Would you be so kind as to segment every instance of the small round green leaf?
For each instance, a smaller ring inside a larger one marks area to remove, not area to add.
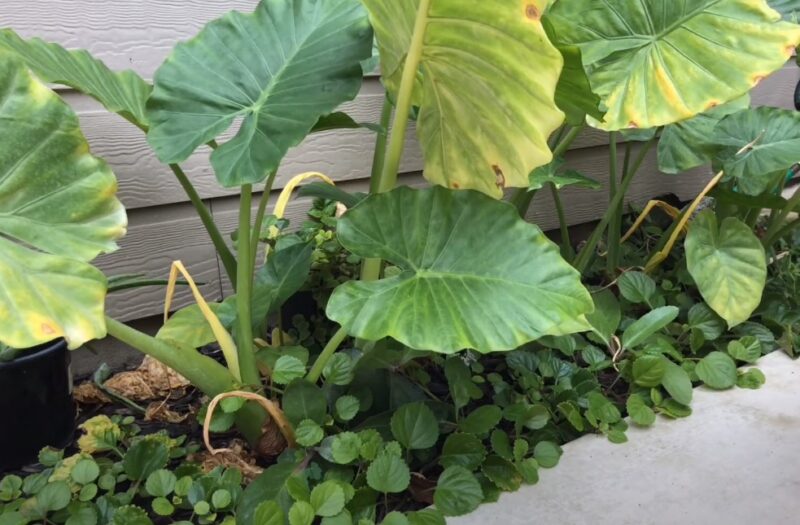
[[[619,278],[618,283],[619,290],[623,297],[629,301],[636,304],[643,303],[648,303],[656,291],[656,283],[650,276],[642,272],[631,271],[625,273]]]
[[[752,336],[747,336],[739,340],[729,342],[727,349],[730,356],[737,360],[749,363],[754,363],[762,356],[762,347],[760,341]]]
[[[290,525],[312,525],[315,517],[314,507],[309,502],[298,501],[293,504],[289,510],[288,516]]]
[[[167,498],[163,497],[157,497],[152,501],[151,506],[154,513],[160,516],[171,516],[175,511],[175,507]]]
[[[482,503],[484,495],[478,480],[469,470],[459,466],[453,466],[444,470],[439,479],[434,494],[434,503],[437,509],[446,516],[459,516],[467,514],[473,511]]]
[[[503,412],[501,408],[495,405],[483,405],[472,412],[460,422],[459,427],[461,431],[470,434],[484,434],[490,431],[498,425],[502,418]]]
[[[219,489],[214,491],[211,498],[211,502],[215,510],[222,510],[228,507],[232,502],[232,495],[228,490],[224,489]]]
[[[448,436],[444,443],[441,456],[439,461],[442,466],[446,468],[453,466],[461,466],[470,470],[475,470],[480,466],[486,456],[486,449],[481,440],[472,434],[459,433],[455,433]]]
[[[562,448],[555,443],[548,441],[540,441],[534,448],[534,457],[540,466],[544,468],[552,468],[556,466],[562,454]]]
[[[337,399],[335,405],[337,417],[343,421],[350,421],[358,414],[360,406],[359,398],[349,395],[344,395]]]
[[[95,481],[99,477],[100,469],[96,462],[92,459],[80,459],[75,465],[70,473],[71,478],[77,483],[84,485]]]
[[[391,427],[394,437],[406,448],[411,450],[429,448],[435,445],[439,436],[439,425],[437,419],[431,410],[423,402],[405,404],[397,410],[391,419]]]
[[[326,517],[331,517],[337,515],[344,509],[345,501],[344,491],[339,484],[333,481],[326,481],[316,486],[311,492],[310,503],[317,516]]]
[[[758,389],[766,383],[766,377],[760,370],[753,368],[738,374],[736,383],[738,387],[749,389]]]
[[[283,409],[287,417],[292,423],[297,424],[305,419],[309,419],[319,424],[323,424],[327,413],[327,402],[323,393],[320,388],[313,384],[302,379],[294,380],[286,389],[283,398]]]
[[[136,442],[128,449],[123,460],[124,471],[131,480],[138,481],[144,480],[152,473],[166,466],[169,459],[169,453],[167,447],[161,442],[143,439]]]
[[[342,386],[350,384],[353,380],[354,375],[354,364],[352,360],[348,355],[341,353],[336,353],[330,360],[324,368],[323,372],[323,376],[328,383]]]
[[[36,509],[43,515],[49,512],[54,512],[66,508],[71,500],[71,493],[69,485],[64,481],[48,482],[41,490],[36,493],[35,502]]]
[[[395,455],[383,452],[371,463],[367,471],[367,482],[370,488],[381,493],[397,493],[405,491],[408,487],[410,483],[410,473],[409,468],[403,460]]]
[[[695,371],[704,384],[713,389],[722,390],[730,388],[736,384],[737,376],[737,371],[735,363],[731,357],[724,353],[715,351],[703,358],[696,366]]]
[[[149,495],[156,497],[167,497],[174,491],[177,481],[177,477],[172,471],[161,469],[152,473],[148,476],[145,484],[145,488]]]
[[[651,426],[655,421],[655,412],[647,405],[642,397],[638,394],[633,394],[628,399],[626,403],[626,408],[631,419],[635,423],[640,426]]]
[[[295,428],[295,435],[297,443],[305,447],[310,447],[319,443],[324,437],[324,431],[316,422],[309,419],[305,419]]]
[[[334,461],[339,464],[348,464],[356,460],[360,454],[361,441],[358,435],[352,432],[342,432],[334,436],[332,442],[331,451]]]
[[[287,384],[296,379],[302,378],[306,372],[306,368],[302,361],[295,357],[287,355],[283,355],[278,359],[272,373],[272,378],[275,383],[283,385]]]

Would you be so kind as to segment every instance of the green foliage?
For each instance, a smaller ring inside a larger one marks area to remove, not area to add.
[[[5,109],[0,124],[0,133],[7,138],[0,147],[0,193],[4,195],[0,207],[0,271],[9,288],[0,301],[0,310],[5,318],[15,320],[3,325],[0,342],[15,348],[29,348],[63,336],[73,350],[89,340],[105,337],[104,302],[107,281],[100,271],[88,264],[96,255],[116,250],[115,240],[124,234],[127,221],[123,207],[115,197],[116,180],[109,167],[103,161],[89,154],[89,146],[80,130],[77,117],[70,107],[30,73],[17,56],[2,52],[0,56],[0,103]]]
[[[701,293],[710,307],[733,327],[747,320],[758,306],[765,286],[767,271],[766,255],[760,241],[746,224],[732,216],[719,223],[715,214],[709,210],[700,214],[693,222],[686,240],[687,266]]]
[[[537,228],[522,221],[509,206],[473,192],[453,192],[438,187],[426,190],[399,188],[389,193],[372,196],[348,213],[339,223],[339,239],[346,248],[364,257],[382,257],[399,267],[400,274],[374,282],[348,282],[335,291],[327,308],[328,316],[346,327],[352,335],[372,340],[390,336],[415,349],[452,353],[469,347],[484,352],[512,349],[544,335],[561,335],[581,328],[580,316],[592,310],[591,300],[575,272],[560,256],[558,250]],[[528,312],[512,331],[496,329],[519,311]],[[375,222],[376,215],[385,215],[384,222]]]
[[[546,139],[563,122],[563,113],[555,106],[554,97],[562,63],[561,55],[548,39],[538,16],[528,16],[520,6],[500,0],[490,0],[471,4],[467,10],[459,0],[436,0],[435,7],[427,13],[427,29],[414,57],[419,61],[420,72],[412,88],[413,105],[420,106],[418,132],[425,156],[425,177],[432,182],[449,188],[474,189],[499,199],[505,187],[526,187],[529,173],[535,168],[548,163],[553,158]],[[419,1],[399,2],[365,0],[379,45],[385,84],[392,97],[398,97],[401,89],[400,83],[412,39]]]
[[[577,46],[581,51],[592,88],[600,97],[606,110],[604,120],[596,125],[608,130],[635,128],[645,129],[674,123],[691,117],[743,95],[761,78],[783,66],[800,39],[800,27],[778,21],[765,3],[746,0],[733,0],[720,7],[716,0],[701,0],[693,3],[690,11],[681,3],[628,2],[624,0],[612,0],[599,3],[591,0],[556,1],[549,14],[559,45]],[[737,34],[737,46],[732,50],[726,43],[727,34]],[[710,48],[726,53],[726,60],[719,60],[719,54]]]
[[[148,102],[148,118],[151,124],[148,140],[162,161],[168,163],[183,162],[198,147],[215,139],[232,125],[237,117],[245,118],[235,137],[221,145],[210,157],[219,183],[227,187],[260,182],[277,167],[289,148],[296,145],[305,137],[320,118],[357,94],[363,76],[359,62],[370,55],[372,37],[363,9],[356,0],[339,0],[321,3],[304,0],[283,0],[279,2],[261,2],[253,14],[230,13],[206,26],[194,39],[176,46],[171,56],[156,73],[153,93]],[[276,27],[284,28],[281,34],[274,33]]]

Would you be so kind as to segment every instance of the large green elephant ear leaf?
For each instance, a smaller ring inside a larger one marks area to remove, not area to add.
[[[529,173],[535,168],[551,161],[553,156],[546,142],[550,135],[564,120],[564,115],[555,104],[554,97],[563,63],[561,55],[548,39],[540,20],[547,0],[489,0],[465,2],[461,0],[435,0],[431,3],[423,46],[415,104],[421,105],[418,123],[418,132],[425,158],[425,177],[432,182],[450,188],[474,189],[498,198],[502,196],[504,187],[526,187]],[[396,93],[412,34],[419,0],[364,0],[374,27],[381,51],[384,81],[390,92]]]
[[[548,15],[561,45],[576,45],[580,47],[592,87],[601,98],[607,112],[603,123],[592,122],[598,127],[609,130],[658,127],[689,118],[743,95],[761,80],[784,65],[800,40],[800,27],[780,20],[780,15],[768,7],[766,0],[690,0],[674,1],[588,0],[558,0]]]
[[[46,82],[66,85],[96,99],[110,111],[117,113],[141,128],[145,129],[147,125],[144,106],[152,88],[140,77],[132,71],[117,73],[112,71],[102,62],[94,58],[84,50],[69,51],[58,45],[35,38],[25,41],[10,29],[0,30],[0,49],[17,54],[38,77]]]
[[[717,150],[714,154],[714,163],[716,167],[725,171],[727,176],[735,179],[740,190],[750,195],[758,195],[772,188],[778,171],[784,173],[800,159],[800,113],[776,108],[760,107],[737,112],[724,118],[717,124],[711,137],[711,141]],[[739,152],[746,147],[745,151]]]
[[[399,268],[397,275],[373,282],[350,282],[336,288],[327,308],[328,317],[348,328],[350,335],[369,340],[377,340],[389,336],[415,349],[450,353],[469,348],[484,352],[509,350],[545,335],[559,335],[588,327],[583,316],[593,310],[593,300],[581,283],[579,274],[560,256],[558,248],[536,227],[521,220],[512,207],[474,191],[454,191],[439,187],[422,190],[401,187],[388,193],[372,196],[348,212],[338,223],[338,237],[346,248],[361,256],[385,259]]]
[[[177,45],[172,54],[156,73],[154,91],[148,103],[148,116],[150,120],[149,142],[164,163],[182,162],[199,146],[216,139],[240,118],[242,123],[235,137],[219,146],[210,157],[219,183],[227,187],[260,182],[279,165],[289,148],[300,143],[322,116],[330,114],[337,106],[357,96],[363,77],[360,61],[369,58],[372,52],[372,34],[366,14],[358,0],[263,0],[252,14],[232,12],[210,23],[193,39]]]
[[[713,210],[705,210],[691,224],[685,243],[688,269],[706,303],[732,327],[747,321],[759,305],[766,282],[767,270],[766,255],[761,243],[748,225],[733,217],[727,218],[719,225]]]
[[[712,136],[716,125],[726,116],[750,107],[750,98],[749,94],[700,114],[690,119],[678,122],[665,127],[658,143],[658,158],[659,168],[663,173],[676,174],[709,163],[714,152]]]
[[[0,301],[0,343],[23,349],[61,337],[66,338],[71,348],[105,335],[104,306],[106,278],[87,262],[101,253],[116,249],[115,240],[125,234],[126,218],[122,204],[114,197],[117,187],[115,177],[106,164],[90,154],[88,145],[80,130],[77,117],[67,104],[29,73],[28,69],[13,55],[0,52],[0,152]]]

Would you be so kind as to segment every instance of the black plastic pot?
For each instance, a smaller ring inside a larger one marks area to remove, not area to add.
[[[70,368],[70,356],[65,342],[60,340],[24,351],[13,361],[0,363],[0,472],[20,467],[35,460],[40,449],[48,445],[58,448],[64,448],[71,442],[75,429],[76,411],[72,396],[72,380]]]

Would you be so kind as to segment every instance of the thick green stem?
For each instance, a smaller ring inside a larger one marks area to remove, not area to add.
[[[618,175],[617,158],[617,133],[613,131],[609,135],[609,207],[612,211],[612,215],[609,223],[607,238],[607,273],[612,276],[616,273],[619,261],[619,253],[621,234],[621,224],[622,206],[612,206],[618,190],[618,184],[617,179]]]
[[[428,16],[431,0],[420,0],[411,44],[407,54],[400,86],[397,97],[397,104],[392,125],[391,135],[383,162],[380,171],[373,165],[373,178],[371,182],[371,191],[376,194],[390,191],[396,186],[400,164],[404,148],[409,116],[411,110],[413,93],[422,55],[424,39],[428,21]],[[373,281],[379,278],[382,265],[381,259],[366,259],[363,264],[361,279],[367,281]]]
[[[182,169],[176,164],[170,164],[169,166],[186,193],[199,216],[213,243],[228,276],[232,283],[236,284],[236,273],[237,269],[236,260],[214,221],[211,213]]]
[[[107,331],[109,335],[172,368],[205,394],[212,398],[219,394],[238,389],[236,379],[225,367],[209,357],[203,355],[192,349],[166,343],[106,316]],[[237,426],[251,444],[255,444],[262,434],[261,428],[265,418],[264,412],[255,405],[243,407],[237,420]]]
[[[581,125],[569,129],[569,130],[557,144],[553,151],[553,159],[555,160],[563,156],[575,140],[583,130],[585,126]],[[525,188],[520,188],[512,198],[511,202],[515,207],[522,218],[525,218],[529,209],[536,192],[529,191]],[[563,133],[563,128],[559,133],[559,138]]]
[[[207,395],[211,396],[234,389],[236,385],[236,380],[226,368],[211,358],[201,354],[192,349],[167,343],[108,317],[106,321],[108,333],[116,339],[154,358],[160,362],[174,369]]]
[[[382,131],[377,134],[370,181],[370,193],[374,194],[379,192],[382,180],[386,158],[387,143],[393,108],[388,96],[386,95],[381,115],[380,124]],[[381,259],[367,258],[362,262],[361,275],[361,280],[368,281],[373,281],[380,278],[382,263]]]
[[[763,244],[766,248],[768,248],[784,235],[779,235],[784,228],[791,213],[799,208],[800,208],[800,189],[798,189],[789,200],[766,233],[764,237]]]
[[[255,219],[251,236],[251,246],[252,268],[255,268],[260,238],[267,206],[270,198],[272,189],[277,173],[277,168],[269,176],[266,183],[260,200]]]
[[[549,183],[548,185],[551,191],[559,221],[561,236],[561,249],[562,255],[567,261],[571,261],[575,255],[571,240],[569,228],[562,200],[558,189],[554,183]]]
[[[338,349],[348,334],[344,327],[341,327],[332,337],[326,345],[314,363],[314,364],[305,379],[315,384],[321,376],[325,366]]]
[[[379,124],[381,131],[377,133],[371,173],[370,186],[370,193],[378,193],[386,158],[386,154],[393,107],[388,95],[385,96]]]
[[[406,58],[400,86],[397,96],[397,105],[392,126],[391,137],[380,179],[377,184],[377,191],[383,193],[391,190],[396,186],[399,168],[404,148],[408,122],[411,109],[414,89],[421,60],[431,0],[420,0],[411,43]]]
[[[650,150],[656,141],[657,133],[653,138],[648,141],[641,149],[637,157],[628,173],[626,173],[617,192],[601,220],[580,252],[575,260],[574,266],[579,272],[584,273],[590,263],[599,242],[602,236],[605,232],[614,214],[616,207],[622,206],[629,187],[632,182]]]
[[[253,273],[251,248],[251,220],[252,186],[248,184],[243,186],[240,201],[239,227],[237,243],[238,249],[238,278],[236,299],[237,309],[237,345],[242,381],[248,385],[257,387],[261,384],[253,347],[252,318],[251,314],[252,306],[252,297]]]

